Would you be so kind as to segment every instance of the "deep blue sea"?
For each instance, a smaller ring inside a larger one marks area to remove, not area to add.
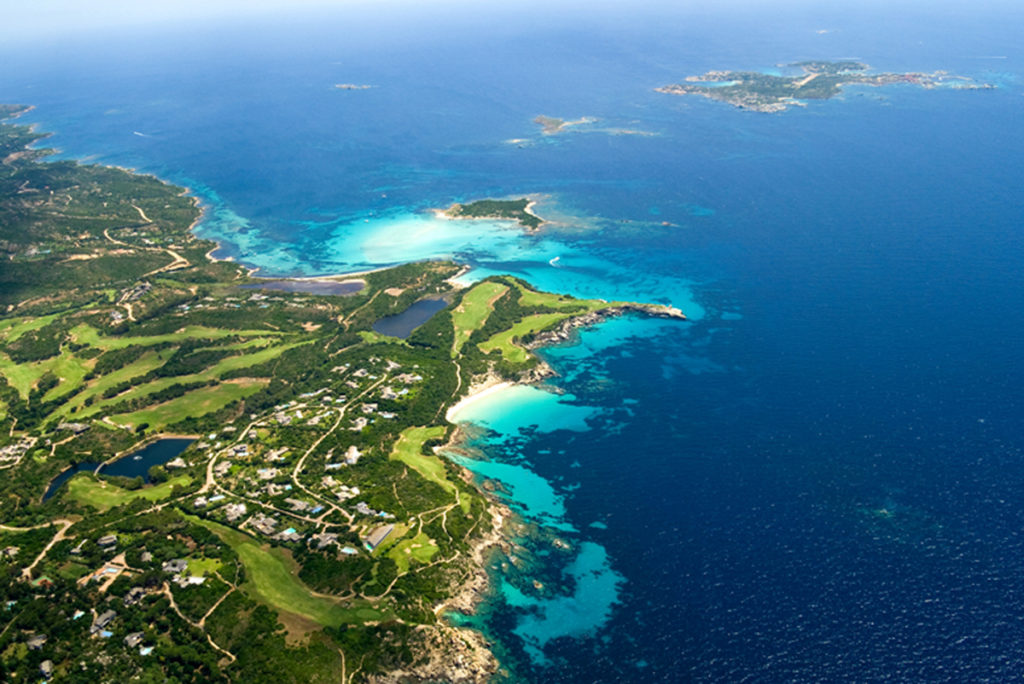
[[[130,166],[191,187],[208,208],[198,233],[221,241],[221,253],[275,275],[346,272],[415,259],[453,256],[475,266],[468,279],[512,272],[543,288],[587,296],[672,303],[691,315],[686,323],[627,317],[584,331],[573,345],[545,350],[562,394],[521,387],[479,402],[458,417],[475,425],[473,471],[503,483],[506,498],[528,523],[511,558],[494,559],[494,593],[471,622],[491,636],[512,680],[541,682],[812,681],[1002,681],[1024,673],[1024,121],[1024,8],[985,2],[833,7],[638,3],[366,6],[55,37],[1,46],[0,101],[37,105],[25,119],[55,134],[48,142],[67,157]],[[798,60],[858,58],[883,71],[945,70],[997,85],[992,91],[851,88],[841,97],[770,116],[713,102],[658,94],[652,89],[710,69],[769,69]],[[537,211],[559,222],[534,237],[504,223],[438,222],[427,210],[457,201],[528,193],[542,196]],[[533,117],[594,118],[556,136],[543,136]],[[338,83],[374,86],[340,91]]]

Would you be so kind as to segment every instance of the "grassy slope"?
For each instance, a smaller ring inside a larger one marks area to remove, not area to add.
[[[246,580],[243,587],[252,597],[275,609],[305,617],[321,625],[333,626],[381,619],[384,615],[364,601],[354,601],[351,606],[342,606],[339,601],[327,596],[315,594],[298,578],[294,562],[282,549],[276,548],[265,549],[257,539],[243,533],[207,520],[185,516],[211,530],[238,553],[246,569]]]
[[[0,373],[6,378],[8,383],[17,390],[22,399],[27,399],[32,388],[38,382],[39,378],[47,372],[53,364],[53,359],[47,359],[43,361],[18,364],[11,360],[6,354],[0,353]]]
[[[84,405],[85,401],[91,397],[98,397],[109,388],[145,374],[162,366],[173,353],[173,348],[157,352],[149,352],[133,362],[119,369],[94,380],[79,394],[60,406],[52,415],[56,418],[63,418]],[[83,418],[96,412],[105,403],[101,401],[88,409],[78,414],[75,418]]]
[[[519,304],[525,307],[532,307],[539,306],[560,309],[564,308],[573,309],[587,308],[592,309],[604,305],[596,300],[582,300],[567,296],[549,293],[544,293],[529,289],[517,283],[516,287],[520,291]]]
[[[85,377],[95,364],[95,360],[84,360],[80,359],[70,352],[65,350],[55,360],[52,370],[61,380],[60,384],[48,391],[43,397],[43,401],[51,401],[78,389],[84,381]]]
[[[74,418],[83,419],[105,410],[116,403],[147,396],[176,384],[184,384],[219,379],[227,372],[257,365],[273,359],[291,348],[308,343],[308,341],[262,348],[255,352],[228,357],[199,373],[161,378],[142,384],[114,397],[96,401],[88,408],[80,409]],[[158,354],[148,354],[128,366],[98,379],[94,384],[56,411],[53,416],[64,417],[73,409],[81,407],[89,396],[99,397],[104,390],[127,380],[144,374],[161,366],[172,355],[173,350],[163,350]],[[234,390],[226,390],[229,395]],[[225,348],[234,348],[234,344]]]
[[[512,328],[496,334],[487,340],[479,344],[479,348],[485,353],[489,353],[495,349],[499,349],[506,360],[515,363],[525,363],[529,358],[528,352],[522,347],[515,344],[515,340],[524,336],[544,329],[568,317],[565,313],[544,313],[529,316],[516,323]]]
[[[430,562],[439,549],[433,542],[426,533],[421,533],[412,538],[403,540],[388,551],[386,555],[394,560],[400,574],[408,573],[412,560],[425,564]]]
[[[4,342],[13,343],[25,333],[43,328],[57,318],[59,314],[51,314],[51,315],[36,317],[16,318],[0,321],[0,337]]]
[[[224,359],[202,373],[170,378],[162,378],[105,401],[99,401],[87,409],[78,413],[75,418],[88,417],[116,402],[147,395],[174,384],[218,379],[228,372],[257,365],[274,358],[303,342],[268,347],[269,335],[277,335],[272,331],[223,330],[191,325],[182,331],[166,335],[142,337],[106,337],[89,325],[81,324],[71,330],[71,337],[74,342],[106,350],[119,349],[132,345],[150,346],[167,342],[180,342],[186,339],[219,339],[230,336],[263,336],[250,341],[229,345],[224,348],[243,352]],[[43,400],[53,400],[79,389],[95,362],[79,358],[66,349],[60,355],[40,361],[18,364],[0,351],[0,372],[23,399],[27,399],[32,389],[43,375],[52,371],[61,379],[60,384],[48,391]],[[157,354],[149,354],[123,368],[92,381],[82,392],[58,408],[53,414],[53,418],[64,418],[83,406],[87,398],[99,396],[108,388],[144,374],[161,366],[173,352],[165,350]],[[0,327],[0,340],[10,342],[50,321],[54,317],[43,317],[38,319],[12,319]]]
[[[136,426],[146,422],[154,430],[187,418],[197,417],[214,412],[237,400],[250,396],[269,383],[269,379],[259,378],[240,378],[212,386],[193,390],[175,399],[148,407],[138,411],[111,416],[110,421],[123,426]]]
[[[582,300],[560,295],[540,292],[526,288],[520,283],[515,284],[520,293],[519,304],[525,307],[544,307],[558,310],[558,312],[536,314],[525,317],[509,329],[496,334],[478,345],[485,354],[498,349],[507,361],[515,363],[524,363],[529,359],[529,353],[515,342],[516,338],[535,333],[551,326],[573,315],[605,308],[608,304],[600,300]]]
[[[174,487],[178,485],[185,486],[191,483],[191,477],[184,475],[172,478],[161,484],[136,490],[129,490],[118,487],[107,482],[98,481],[86,475],[77,475],[67,482],[68,491],[67,496],[81,503],[90,505],[102,512],[137,499],[142,498],[152,501],[158,501],[169,497]]]
[[[64,351],[60,355],[39,361],[18,364],[11,360],[7,355],[0,353],[0,374],[6,378],[9,384],[15,388],[23,399],[27,398],[32,389],[43,375],[52,371],[62,380],[61,384],[47,392],[44,399],[49,400],[64,395],[80,386],[92,363],[77,358],[70,352]]]
[[[452,320],[455,332],[455,352],[459,351],[475,330],[483,326],[491,310],[491,303],[507,291],[509,286],[496,282],[484,282],[476,286],[465,295],[459,305],[452,311]]]
[[[93,327],[86,324],[81,324],[70,330],[73,341],[79,344],[84,344],[106,350],[121,349],[130,346],[150,346],[167,342],[173,343],[180,342],[184,339],[206,339],[213,340],[231,336],[248,337],[262,337],[273,335],[284,334],[265,330],[239,330],[212,328],[201,326],[188,326],[179,331],[162,335],[138,337],[106,337]]]
[[[421,453],[422,446],[427,440],[443,437],[445,433],[445,427],[438,426],[429,428],[423,427],[417,427],[409,428],[403,431],[389,458],[405,463],[426,479],[436,483],[454,495],[456,489],[454,484],[449,480],[443,464],[439,459],[426,456]]]

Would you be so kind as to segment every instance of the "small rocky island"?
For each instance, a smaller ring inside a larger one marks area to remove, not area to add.
[[[555,135],[564,132],[574,126],[583,126],[589,124],[595,123],[597,119],[585,116],[574,120],[569,120],[543,115],[539,115],[532,120],[541,127],[541,131],[543,135]]]
[[[486,199],[464,204],[454,204],[447,209],[437,213],[442,217],[452,219],[502,219],[516,221],[529,230],[534,231],[540,228],[546,222],[531,211],[535,202],[527,197],[511,200],[504,200]]]
[[[897,84],[911,84],[926,88],[946,87],[960,89],[990,89],[994,86],[977,82],[967,77],[951,75],[943,71],[929,73],[868,73],[869,65],[854,61],[808,61],[783,66],[788,69],[798,71],[793,75],[780,75],[747,71],[710,71],[702,75],[687,77],[684,82],[660,87],[657,92],[678,95],[694,94],[730,104],[737,108],[770,113],[783,111],[793,105],[804,106],[806,100],[824,100],[838,95],[844,85],[883,86]]]

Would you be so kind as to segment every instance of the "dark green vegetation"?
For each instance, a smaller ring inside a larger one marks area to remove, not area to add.
[[[525,197],[513,200],[497,200],[491,199],[481,200],[466,204],[455,204],[445,212],[449,217],[456,218],[487,219],[506,219],[516,221],[530,230],[537,230],[545,221],[530,211],[531,200]]]
[[[25,148],[43,137],[22,126],[1,125],[4,162],[0,170],[0,227],[5,263],[0,303],[0,574],[0,680],[38,681],[45,660],[61,681],[359,681],[374,673],[401,670],[443,680],[457,659],[484,672],[493,665],[475,638],[446,625],[437,609],[481,570],[471,557],[493,525],[489,504],[435,448],[452,434],[443,414],[481,372],[517,374],[537,363],[532,355],[502,358],[522,340],[511,336],[488,357],[479,345],[512,325],[519,314],[558,311],[558,321],[589,305],[533,292],[510,278],[458,292],[446,281],[460,269],[450,262],[414,264],[366,275],[366,287],[353,295],[334,296],[241,289],[251,281],[237,265],[211,262],[204,256],[214,245],[190,235],[199,210],[177,187],[120,170],[43,160],[45,152]],[[163,433],[197,437],[181,458],[150,470],[154,483],[81,473],[43,503],[47,483],[71,464],[114,459]],[[438,293],[454,302],[403,341],[369,332],[374,321]],[[523,201],[471,205],[470,211],[530,218]],[[469,356],[460,353],[452,311],[477,298],[485,305],[458,323]],[[476,290],[508,293],[491,312]]]
[[[0,272],[0,309],[34,298],[44,307],[46,295],[55,289],[82,305],[91,299],[115,296],[103,290],[118,282],[132,280],[203,261],[200,243],[190,237],[189,226],[199,215],[193,199],[152,177],[134,175],[116,168],[81,165],[71,161],[38,163],[49,151],[27,147],[47,137],[24,126],[3,125],[0,134],[0,254],[5,266]],[[0,111],[0,116],[18,113],[18,107]]]
[[[948,82],[960,89],[984,89],[992,86],[975,83],[966,78],[949,76],[943,72],[929,73],[867,73],[867,65],[853,61],[806,61],[786,66],[801,71],[795,75],[778,75],[746,71],[711,71],[699,76],[689,76],[684,82],[659,88],[659,92],[674,94],[695,94],[731,104],[739,108],[765,112],[778,112],[802,101],[828,99],[839,94],[843,86],[853,84],[879,86],[902,83],[932,88]]]
[[[824,75],[840,75],[866,71],[868,67],[866,64],[852,60],[832,61],[811,60],[792,64],[788,66],[802,69],[808,74],[814,73]]]
[[[490,503],[436,450],[453,436],[444,411],[484,376],[537,377],[547,371],[528,348],[537,337],[580,315],[593,316],[610,305],[537,292],[513,277],[491,278],[462,291],[448,282],[460,266],[447,262],[411,264],[363,276],[367,287],[345,296],[244,289],[251,281],[238,266],[205,258],[213,246],[188,231],[199,211],[177,187],[115,169],[41,160],[45,153],[24,147],[42,137],[23,126],[0,125],[5,157],[0,173],[0,212],[5,264],[0,321],[0,601],[0,681],[38,681],[47,661],[60,681],[238,681],[347,682],[400,671],[422,680],[483,679],[495,666],[479,635],[450,627],[439,615],[483,571],[477,551],[495,527]],[[149,439],[172,434],[196,437],[179,458],[148,469],[152,482],[79,473],[43,502],[49,482],[72,464],[105,462],[135,450]],[[439,294],[452,303],[402,340],[371,332],[374,321]],[[524,200],[477,202],[460,208],[463,216],[512,218],[539,226]]]
[[[489,371],[505,378],[529,376],[543,369],[537,357],[526,351],[538,333],[554,328],[570,318],[608,308],[608,304],[595,300],[579,300],[569,297],[537,292],[522,281],[511,277],[500,277],[484,281],[464,294],[453,309],[451,315],[456,333],[453,355],[460,357],[460,365],[468,379]]]

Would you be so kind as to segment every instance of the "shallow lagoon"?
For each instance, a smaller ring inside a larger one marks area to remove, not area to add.
[[[347,281],[319,280],[269,280],[265,282],[241,285],[241,289],[254,289],[323,295],[343,296],[353,294],[362,290],[365,285],[362,281],[354,280]]]

